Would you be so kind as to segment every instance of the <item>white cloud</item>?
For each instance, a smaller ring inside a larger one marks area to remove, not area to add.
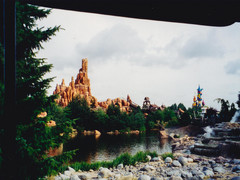
[[[236,75],[240,75],[240,59],[236,59],[238,60],[228,62],[225,67],[226,72],[229,74]]]
[[[169,105],[182,102],[187,106],[191,106],[192,99],[199,83],[204,88],[203,97],[207,105],[216,107],[218,106],[213,100],[219,97],[227,99],[231,102],[235,102],[237,98],[237,94],[240,89],[239,62],[240,53],[239,48],[240,37],[239,32],[239,23],[228,27],[220,28],[174,23],[171,23],[123,18],[57,10],[53,10],[53,12],[42,24],[47,27],[61,24],[65,30],[60,32],[50,41],[44,44],[45,49],[39,53],[39,57],[46,57],[54,66],[53,70],[47,77],[57,76],[56,80],[52,83],[52,87],[49,91],[51,94],[57,83],[61,83],[61,78],[65,79],[67,85],[70,81],[72,76],[76,76],[81,65],[81,58],[89,58],[89,76],[91,80],[91,84],[92,94],[100,100],[105,100],[108,98],[125,97],[128,93],[133,98],[131,99],[141,105],[145,96],[149,96],[151,101],[159,105],[163,103]]]
[[[79,43],[76,48],[80,56],[89,57],[94,60],[98,60],[100,59],[103,61],[111,59],[116,59],[123,58],[128,56],[132,56],[139,52],[144,51],[144,45],[146,44],[142,39],[138,37],[137,32],[132,29],[128,26],[123,24],[119,24],[107,29],[106,29],[100,32],[89,41],[90,42],[84,43]]]

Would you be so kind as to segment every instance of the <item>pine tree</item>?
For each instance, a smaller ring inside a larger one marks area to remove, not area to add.
[[[37,21],[47,17],[50,14],[51,10],[17,2],[16,4],[17,14],[16,28],[17,38],[17,71],[16,78],[17,85],[16,118],[18,118],[16,142],[17,146],[15,153],[16,158],[14,163],[18,166],[13,169],[14,173],[5,175],[5,177],[11,176],[14,179],[36,179],[47,175],[56,174],[61,168],[62,164],[68,160],[71,156],[72,152],[67,152],[59,156],[49,157],[46,152],[52,148],[57,148],[69,138],[69,133],[71,132],[73,123],[67,116],[65,111],[54,102],[55,96],[47,96],[47,90],[53,78],[48,78],[44,79],[44,75],[51,71],[52,65],[47,63],[45,58],[37,58],[37,52],[44,47],[42,47],[42,43],[47,41],[60,30],[60,26],[56,26],[48,28],[43,27],[39,28],[36,23]],[[48,122],[51,120],[56,121],[56,126],[52,127],[48,127]],[[47,116],[42,118],[37,116],[41,112],[47,112]],[[0,174],[4,173],[2,166]],[[5,158],[2,163],[6,162]]]
[[[46,91],[49,85],[53,78],[43,79],[43,76],[47,73],[51,71],[52,65],[46,63],[46,59],[36,57],[38,50],[43,48],[41,44],[49,40],[60,28],[60,26],[56,26],[52,28],[48,28],[46,29],[37,27],[36,21],[47,17],[50,13],[50,9],[41,9],[38,7],[30,5],[25,5],[18,2],[16,8],[17,6],[17,20],[16,24],[17,32],[17,89],[17,109],[21,112],[25,112],[23,118],[20,118],[27,123],[31,119],[37,115],[41,109],[49,100],[46,95]]]

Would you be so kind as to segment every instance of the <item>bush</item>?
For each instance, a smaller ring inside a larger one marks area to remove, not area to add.
[[[117,166],[119,164],[128,165],[132,165],[133,161],[133,160],[132,156],[128,153],[125,153],[121,155],[114,160],[113,161],[113,166]]]
[[[146,152],[148,156],[149,154],[152,158],[157,157],[158,157],[158,156],[157,152],[153,151],[155,152],[150,152],[148,151]]]

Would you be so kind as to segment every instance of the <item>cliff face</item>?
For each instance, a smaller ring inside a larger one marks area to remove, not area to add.
[[[93,107],[97,108],[101,108],[104,110],[106,110],[110,104],[119,104],[121,111],[125,112],[129,112],[130,110],[130,102],[131,100],[129,96],[128,96],[127,100],[122,99],[118,98],[112,100],[110,99],[106,99],[108,100],[102,102],[98,102],[96,98],[91,94],[90,81],[88,77],[88,60],[86,59],[82,59],[82,68],[80,68],[79,72],[74,82],[74,77],[72,77],[71,81],[67,87],[65,84],[65,82],[63,78],[62,81],[61,85],[56,84],[56,88],[53,94],[59,94],[60,97],[55,101],[61,106],[65,107],[71,102],[74,97],[78,95],[81,97],[86,99],[89,105],[93,105],[91,104],[94,103]]]

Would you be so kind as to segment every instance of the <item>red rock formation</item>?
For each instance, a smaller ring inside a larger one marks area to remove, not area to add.
[[[105,111],[107,109],[109,105],[114,104],[114,105],[118,104],[120,108],[121,111],[126,112],[130,112],[130,108],[131,100],[128,94],[127,100],[121,99],[122,98],[117,98],[112,100],[110,99],[106,99],[108,100],[102,102],[98,102],[96,98],[91,94],[90,81],[88,77],[88,60],[86,59],[82,59],[82,68],[80,68],[79,72],[74,82],[74,77],[71,78],[71,83],[70,81],[69,86],[66,86],[63,78],[62,81],[61,85],[56,84],[56,88],[53,94],[59,94],[59,98],[55,101],[59,104],[64,107],[66,107],[72,100],[75,96],[79,95],[87,100],[88,104],[95,108],[101,108]]]
[[[88,60],[86,59],[82,59],[82,67],[79,71],[75,80],[74,82],[74,77],[72,77],[71,81],[69,84],[69,86],[66,86],[63,78],[62,81],[61,85],[56,84],[56,88],[53,94],[59,94],[60,98],[55,101],[59,104],[64,107],[68,105],[71,100],[72,102],[73,97],[77,95],[81,95],[80,96],[85,98],[90,106],[91,102],[94,102],[95,106],[98,106],[97,99],[91,95],[90,80],[88,77]]]

